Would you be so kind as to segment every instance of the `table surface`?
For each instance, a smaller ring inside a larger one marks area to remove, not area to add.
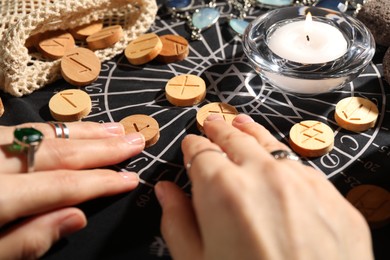
[[[170,259],[169,253],[159,230],[161,211],[153,191],[153,185],[159,180],[172,180],[189,193],[190,186],[182,160],[180,142],[187,133],[200,134],[196,126],[196,113],[199,108],[210,102],[225,102],[235,106],[239,112],[248,114],[268,129],[281,141],[287,142],[289,129],[296,123],[305,120],[318,120],[329,125],[335,131],[335,147],[329,154],[313,159],[303,158],[304,163],[320,170],[344,195],[355,186],[362,184],[374,184],[390,190],[390,178],[388,172],[390,165],[390,129],[388,96],[389,88],[382,75],[382,63],[384,48],[379,47],[373,61],[357,79],[335,92],[307,97],[284,93],[263,82],[250,66],[243,52],[240,37],[229,30],[226,19],[232,8],[224,3],[218,3],[217,8],[223,13],[218,23],[203,33],[203,40],[190,42],[190,54],[183,62],[164,64],[154,61],[142,66],[130,65],[123,54],[103,64],[98,80],[83,89],[90,95],[93,104],[91,113],[82,121],[117,122],[130,114],[147,114],[159,121],[161,137],[157,144],[147,149],[139,155],[112,168],[119,170],[137,172],[148,184],[142,184],[130,193],[91,201],[80,205],[88,217],[88,226],[83,230],[62,240],[54,246],[44,258],[49,259]],[[61,79],[26,97],[16,98],[0,92],[6,111],[0,119],[0,125],[11,125],[26,122],[41,122],[53,120],[48,109],[49,99],[60,90],[75,88]],[[335,105],[341,98],[355,96],[368,98],[377,104],[380,114],[375,127],[362,133],[355,133],[341,129],[334,120]],[[164,90],[167,79],[185,73],[197,75],[205,80],[207,88],[207,97],[201,104],[191,107],[174,107],[166,100]],[[189,34],[185,22],[160,15],[150,30],[160,35],[178,34],[188,38]],[[390,241],[390,225],[383,228],[372,230],[376,259],[390,259],[390,251],[387,247]],[[248,14],[249,21],[265,10],[254,9]]]

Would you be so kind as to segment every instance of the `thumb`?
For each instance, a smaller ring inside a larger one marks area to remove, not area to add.
[[[201,238],[196,218],[191,201],[180,188],[173,183],[166,181],[161,181],[156,184],[155,189],[156,195],[163,211],[161,223],[161,232],[167,244],[173,259],[201,259]]]
[[[0,235],[0,259],[36,259],[40,257],[49,250],[52,245],[62,237],[66,236],[79,230],[86,226],[87,221],[83,212],[76,208],[65,208],[35,216],[13,226],[12,226],[1,234]]]

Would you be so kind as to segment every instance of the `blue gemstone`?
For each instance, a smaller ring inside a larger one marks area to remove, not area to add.
[[[237,33],[240,35],[242,35],[245,31],[245,30],[248,25],[250,23],[242,19],[231,19],[229,22],[229,26]]]
[[[256,0],[258,3],[271,6],[284,6],[291,5],[293,2],[293,0]]]
[[[203,8],[192,14],[192,22],[193,26],[201,30],[208,28],[214,24],[218,21],[220,15],[219,11],[213,8],[210,8],[206,7],[208,8]]]
[[[340,11],[338,7],[340,3],[345,4],[345,1],[335,0],[321,0],[317,2],[319,3],[314,4],[316,5],[314,6],[326,8],[338,11]]]
[[[193,0],[165,0],[165,3],[166,7],[170,8],[174,8],[180,11],[180,10],[184,10],[187,9],[192,6],[193,2]]]

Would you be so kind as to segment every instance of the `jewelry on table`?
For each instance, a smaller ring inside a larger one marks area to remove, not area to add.
[[[174,0],[167,0],[166,5],[173,18],[183,19],[187,21],[187,24],[190,31],[191,36],[191,40],[201,40],[201,32],[211,27],[219,20],[220,16],[220,12],[216,8],[216,0],[212,0],[204,7],[195,9],[190,15],[190,13],[193,2],[188,0],[177,1],[177,7],[173,5]],[[250,7],[254,6],[256,0],[229,0],[228,3],[233,7],[233,11],[230,15],[228,24],[237,34],[241,35],[244,31],[249,22],[244,20]],[[186,1],[188,5],[184,6],[181,2]]]
[[[342,12],[347,12],[345,11],[352,10],[356,15],[359,10],[360,10],[367,0],[315,0],[295,0],[295,5],[315,6],[318,7],[326,8]]]
[[[40,131],[36,129],[31,127],[32,128],[16,128],[14,132],[14,140],[12,144],[7,147],[10,152],[18,153],[22,152],[26,153],[27,159],[27,172],[34,172],[35,157],[35,153],[38,149],[44,136]]]
[[[191,32],[191,40],[201,40],[201,32],[209,28],[217,22],[220,16],[219,12],[216,8],[216,0],[212,0],[204,7],[199,9],[195,9],[195,11],[191,14],[188,13],[188,11],[182,12],[178,9],[176,7],[172,7],[169,9],[172,13],[172,17],[186,20],[189,28]],[[184,10],[188,10],[187,6]]]
[[[295,0],[256,0],[257,5],[261,7],[262,8],[277,8],[286,6],[290,6],[293,5],[294,1]],[[300,0],[299,2],[301,2]]]
[[[254,1],[252,0],[241,0],[243,1],[237,0],[228,0],[229,4],[231,4],[233,8],[238,14],[231,13],[230,15],[229,24],[230,28],[235,31],[238,35],[242,35],[244,32],[249,23],[248,21],[244,20],[250,8],[254,5]]]
[[[170,10],[174,9],[178,11],[185,11],[192,7],[194,0],[166,0],[165,2],[165,6]]]
[[[366,0],[312,0],[251,0],[227,0],[228,4],[233,8],[228,18],[228,24],[233,31],[239,35],[243,34],[249,22],[244,19],[251,8],[256,8],[273,9],[288,6],[298,5],[305,6],[316,6],[331,9],[342,12],[346,12],[350,8],[356,12],[360,9]],[[221,15],[217,8],[217,0],[211,0],[204,7],[193,9],[194,0],[166,0],[165,5],[172,18],[185,20],[190,31],[190,36],[191,40],[202,40],[201,33],[216,24]]]

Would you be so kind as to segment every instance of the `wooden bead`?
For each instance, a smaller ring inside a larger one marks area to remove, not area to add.
[[[213,102],[215,103],[210,103],[200,108],[197,113],[196,117],[198,129],[202,132],[203,132],[203,125],[205,120],[209,115],[214,114],[218,114],[222,116],[227,123],[231,124],[234,118],[239,114],[236,108],[226,103],[218,102]]]
[[[75,48],[66,52],[61,61],[61,73],[65,80],[71,84],[77,86],[85,86],[91,83],[96,80],[99,75],[101,68],[101,63],[95,53],[88,49],[79,47],[81,48]]]
[[[357,132],[364,131],[375,126],[376,121],[378,117],[379,112],[377,107],[374,103],[367,99],[359,97],[349,97],[343,99],[337,103],[335,111],[335,119],[338,125],[343,128],[349,130]]]
[[[160,135],[160,131],[158,122],[152,117],[147,115],[141,114],[136,114],[124,118],[119,122],[124,126],[126,134],[137,132],[142,134],[145,138],[145,147],[149,147],[155,144],[159,139]]]
[[[189,44],[187,40],[181,36],[177,35],[170,34],[166,35],[160,36],[160,39],[162,43],[162,49],[156,59],[157,60],[164,63],[168,63],[177,62],[183,60],[188,56],[189,50]]]
[[[36,47],[41,54],[45,57],[51,59],[58,59],[62,57],[68,50],[75,48],[75,43],[74,39],[70,33],[63,31],[51,31],[44,33],[39,36],[38,42]]]
[[[367,221],[370,226],[374,228],[382,227],[389,223],[390,223],[390,193],[384,188],[374,185],[363,184],[365,185],[360,185],[353,188],[346,194],[346,199],[360,211]]]
[[[81,90],[75,89],[68,89],[60,92],[56,94],[50,99],[49,104],[49,108],[52,116],[55,120],[63,122],[77,121],[83,118],[89,114],[91,110],[92,106],[91,99],[87,93]]]
[[[129,43],[125,50],[125,55],[129,62],[134,65],[139,65],[144,64],[154,59],[159,54],[162,49],[162,43],[160,39],[157,35],[152,33],[142,35],[136,39]]]
[[[323,155],[327,153],[333,149],[334,143],[334,134],[332,129],[327,125],[321,122],[313,120],[307,120],[296,124],[290,129],[289,138],[289,142],[291,147],[294,151],[302,156],[309,157],[318,157]]]
[[[106,27],[99,31],[87,37],[86,40],[88,46],[91,50],[95,50],[102,49],[110,47],[119,41],[123,36],[123,30],[121,26],[119,25],[116,25],[112,26]]]
[[[100,31],[103,27],[103,23],[100,21],[96,21],[89,24],[87,24],[70,29],[69,31],[76,40],[84,40],[89,36]]]
[[[168,101],[172,104],[176,106],[191,106],[200,103],[205,98],[206,94],[206,88],[205,83],[203,79],[197,76],[188,74],[183,74],[185,75],[180,75],[173,78],[168,81],[165,88],[166,97]]]

